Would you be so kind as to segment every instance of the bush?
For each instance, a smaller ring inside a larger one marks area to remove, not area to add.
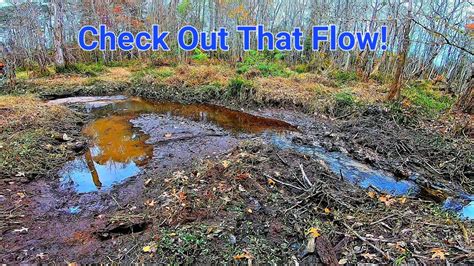
[[[294,69],[296,71],[294,72],[301,73],[305,73],[310,71],[310,69],[308,65],[306,64],[299,64],[297,65],[296,65]]]
[[[162,79],[173,76],[175,73],[173,69],[169,67],[162,67],[158,68],[147,68],[133,73],[132,78],[132,80],[137,81],[141,80],[145,78],[160,79]]]
[[[288,77],[291,73],[291,71],[288,71],[282,63],[278,62],[274,62],[268,59],[263,52],[249,51],[244,57],[243,61],[237,65],[237,74],[245,74],[250,72],[255,73],[260,73],[258,74],[265,77],[272,76],[277,76]],[[271,57],[281,59],[284,57],[282,53],[277,53]]]
[[[354,108],[358,106],[358,104],[356,98],[351,91],[342,91],[335,93],[333,96],[333,100],[331,105],[326,106],[326,111],[333,116],[334,116],[338,117],[347,115],[353,112]]]
[[[201,95],[204,99],[215,99],[220,97],[222,93],[222,88],[217,84],[209,84],[211,85],[206,85],[199,87],[199,91]]]
[[[390,74],[387,74],[382,72],[378,72],[370,76],[370,78],[376,81],[380,84],[384,84],[389,83],[391,82],[392,78]]]
[[[357,74],[353,71],[333,71],[330,76],[334,79],[335,79],[337,84],[339,85],[343,85],[346,84],[351,81],[357,81],[358,79],[358,78]]]
[[[195,49],[194,51],[194,55],[192,57],[193,60],[197,62],[202,63],[207,62],[209,57],[206,53],[203,52],[199,49]]]
[[[420,82],[415,82],[407,86],[402,92],[402,96],[406,98],[410,103],[421,109],[424,113],[429,114],[433,114],[442,112],[450,109],[454,102],[453,98],[447,95],[444,95],[442,92],[433,90],[430,81],[422,81]]]
[[[334,99],[336,104],[336,106],[341,107],[354,106],[356,103],[356,99],[352,92],[348,91],[343,91],[339,92],[334,95]]]
[[[82,63],[78,63],[76,64],[72,64],[62,67],[56,67],[56,73],[73,74],[80,74],[92,77],[94,77],[101,73],[105,71],[106,67],[103,64],[99,63],[88,64]]]
[[[241,77],[236,77],[231,80],[230,81],[226,92],[227,96],[234,97],[238,97],[242,99],[248,96],[248,94],[252,92],[253,86],[251,82]]]

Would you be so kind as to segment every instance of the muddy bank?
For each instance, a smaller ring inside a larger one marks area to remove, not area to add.
[[[173,104],[155,105],[145,101],[131,102],[121,98],[108,101],[104,98],[98,101],[86,100],[77,103],[81,110],[97,112],[98,119],[86,125],[84,131],[90,138],[89,146],[75,159],[80,162],[76,169],[87,183],[85,192],[72,176],[63,176],[62,182],[45,180],[25,185],[14,182],[9,184],[2,203],[12,206],[7,210],[17,216],[2,235],[7,252],[1,255],[2,261],[46,262],[62,260],[80,262],[112,261],[117,262],[205,262],[211,259],[230,261],[236,259],[278,262],[336,260],[376,262],[389,262],[401,257],[404,262],[423,262],[431,260],[433,247],[443,250],[451,261],[469,261],[471,223],[461,222],[454,215],[444,212],[438,203],[400,194],[386,195],[391,190],[369,186],[365,191],[344,179],[348,177],[346,170],[340,168],[339,174],[321,155],[308,154],[301,150],[278,147],[275,138],[282,138],[299,147],[323,148],[317,152],[335,152],[347,156],[340,162],[355,165],[350,157],[358,154],[344,134],[338,131],[338,126],[325,119],[314,119],[295,112],[269,109],[252,112],[271,117],[276,117],[297,124],[299,132],[285,122],[251,116],[200,105],[183,108]],[[390,171],[389,160],[381,156],[374,160],[360,160],[371,165],[354,168],[371,173],[374,169]],[[321,233],[315,252],[309,252],[307,231],[317,227]],[[119,171],[130,169],[128,164],[139,171],[118,180],[106,179]],[[122,132],[118,147],[112,132]],[[370,150],[356,146],[362,154]],[[400,173],[390,177],[396,180]],[[330,250],[329,255],[322,250]]]

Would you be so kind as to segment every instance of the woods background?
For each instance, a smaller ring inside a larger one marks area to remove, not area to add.
[[[176,49],[175,36],[179,28],[185,25],[192,25],[200,30],[209,31],[223,26],[232,32],[229,38],[230,52],[209,52],[208,57],[232,63],[245,56],[241,43],[241,35],[235,32],[235,25],[247,25],[264,24],[267,30],[274,32],[300,27],[308,35],[311,31],[313,25],[337,24],[340,31],[375,31],[382,25],[388,25],[388,49],[384,51],[330,51],[328,43],[323,44],[321,51],[311,51],[310,38],[306,38],[304,51],[285,52],[278,57],[288,65],[304,64],[312,71],[323,71],[328,68],[354,71],[363,79],[376,78],[392,83],[388,99],[398,99],[405,80],[430,79],[444,83],[446,90],[459,96],[458,108],[472,113],[473,12],[474,8],[472,2],[467,0],[440,0],[434,1],[390,0],[354,1],[299,0],[295,1],[279,0],[124,0],[117,1],[105,0],[30,1],[5,0],[0,5],[0,25],[1,57],[5,64],[10,83],[14,82],[15,69],[20,68],[34,69],[37,73],[46,73],[49,65],[62,67],[79,62],[101,62],[106,63],[134,59],[145,59],[170,58],[179,62],[186,60],[196,52],[186,52]],[[162,29],[171,32],[168,41],[172,48],[170,52],[108,51],[83,52],[76,43],[78,29],[87,24],[93,25],[106,24],[110,31],[130,31],[134,33],[150,29],[152,24],[159,24]],[[264,52],[272,57],[276,53]]]

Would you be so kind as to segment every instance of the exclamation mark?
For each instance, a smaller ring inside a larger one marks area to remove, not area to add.
[[[387,43],[387,28],[386,26],[382,26],[381,29],[381,49],[385,51],[387,48],[386,41]]]

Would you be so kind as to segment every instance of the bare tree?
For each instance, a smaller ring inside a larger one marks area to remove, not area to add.
[[[412,20],[412,11],[413,5],[412,0],[408,0],[407,14],[405,22],[403,26],[403,41],[400,53],[399,52],[398,58],[397,67],[393,82],[390,89],[388,96],[388,100],[398,100],[400,97],[402,82],[402,78],[406,60],[410,44],[410,35]]]

